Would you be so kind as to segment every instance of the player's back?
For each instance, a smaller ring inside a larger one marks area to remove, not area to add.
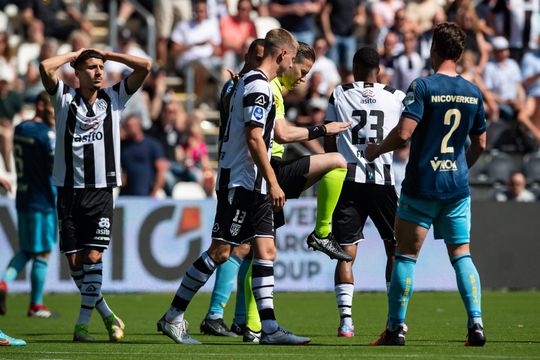
[[[350,129],[339,134],[337,145],[339,151],[345,158],[349,166],[346,180],[362,183],[373,183],[383,185],[394,185],[394,178],[392,168],[392,152],[384,154],[372,162],[365,161],[364,152],[368,142],[381,142],[398,123],[403,106],[402,101],[405,96],[403,92],[382,84],[358,81],[336,87],[330,99],[325,121],[352,121],[353,123]]]
[[[485,115],[481,93],[477,87],[460,76],[453,77],[441,74],[436,74],[430,77],[416,79],[411,85],[404,101],[405,109],[402,116],[415,120],[418,124],[411,138],[411,150],[402,191],[408,196],[432,199],[454,199],[466,197],[470,194],[468,183],[468,166],[466,160],[466,142],[468,135],[479,135],[485,131]]]
[[[17,192],[16,201],[17,209],[22,210],[47,211],[54,209],[54,197],[53,188],[51,184],[51,178],[53,158],[54,140],[54,131],[45,124],[40,122],[30,120],[23,122],[16,127],[14,133],[14,154],[17,173]]]

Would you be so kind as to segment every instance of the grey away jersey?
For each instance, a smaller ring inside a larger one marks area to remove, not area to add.
[[[124,80],[111,87],[99,90],[96,101],[91,105],[86,103],[79,91],[68,86],[63,81],[58,80],[57,89],[51,96],[55,108],[56,128],[56,142],[53,172],[53,185],[77,188],[93,188],[116,187],[121,186],[120,145],[120,136],[119,129],[121,118],[121,113],[132,94],[126,92],[126,84]]]
[[[394,185],[394,177],[392,169],[392,163],[393,153],[391,152],[382,155],[372,162],[365,161],[364,152],[368,142],[380,143],[397,124],[400,118],[403,107],[402,102],[405,96],[403,92],[378,83],[365,83],[360,81],[339,86],[332,93],[326,115],[325,121],[329,122],[334,121],[353,122],[352,127],[346,131],[339,134],[337,141],[337,149],[345,158],[348,164],[347,180],[359,183],[371,183],[383,185]]]
[[[270,160],[274,131],[275,107],[270,84],[267,77],[262,71],[255,69],[245,74],[239,81],[235,89],[230,103],[229,116],[223,136],[219,161],[217,190],[240,187],[263,194],[267,194],[267,184],[251,157],[247,143],[245,133],[246,126],[251,125],[263,127],[263,138],[266,145],[267,155]]]

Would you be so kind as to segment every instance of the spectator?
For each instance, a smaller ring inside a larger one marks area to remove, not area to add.
[[[419,45],[419,53],[427,64],[429,64],[428,68],[430,68],[431,44],[432,46],[433,29],[438,25],[446,21],[446,13],[442,10],[436,12],[432,20],[432,26],[427,30],[420,34],[418,41]]]
[[[538,129],[540,129],[540,51],[538,48],[525,53],[522,64],[523,78],[523,84],[526,90],[527,96],[529,97],[528,102],[529,111],[531,115],[531,123]],[[537,38],[540,45],[540,34]]]
[[[370,11],[373,18],[373,24],[379,31],[382,29],[389,29],[394,26],[395,16],[397,11],[404,8],[404,2],[401,0],[383,0],[381,1],[376,1],[371,4]]]
[[[298,41],[304,42],[310,45],[314,43],[315,25],[315,16],[321,12],[322,6],[322,0],[270,0],[269,9],[270,15],[279,20],[281,27],[291,32]]]
[[[536,199],[534,194],[526,188],[526,181],[525,177],[522,172],[517,171],[512,174],[509,179],[507,185],[507,190],[503,192],[496,193],[495,197],[497,201],[502,202],[508,202],[512,201],[517,202],[534,202]]]
[[[478,69],[481,73],[485,65],[489,59],[489,52],[490,48],[488,43],[486,41],[480,27],[480,22],[476,14],[476,13],[473,3],[468,6],[459,8],[457,15],[457,23],[464,31],[467,36],[465,42],[465,49],[473,52],[478,59]]]
[[[220,31],[222,40],[223,62],[224,67],[238,71],[240,66],[243,61],[244,51],[244,45],[257,38],[256,28],[254,22],[249,18],[253,8],[251,0],[239,0],[237,6],[237,14],[233,16],[226,16],[221,18],[220,25]]]
[[[402,8],[396,11],[395,16],[395,20],[393,26],[389,28],[385,28],[380,31],[377,39],[376,40],[377,48],[380,49],[383,47],[383,43],[386,36],[389,32],[395,33],[398,37],[398,41],[395,46],[395,50],[399,55],[404,49],[404,37],[406,33],[414,33],[414,27],[407,17],[405,9]]]
[[[404,39],[404,44],[405,50],[403,54],[395,58],[393,63],[394,73],[392,85],[395,88],[406,92],[411,82],[422,75],[425,65],[425,63],[420,55],[416,52],[417,38],[414,33],[410,32],[405,34]]]
[[[17,60],[15,54],[15,50],[10,46],[9,41],[9,35],[5,32],[0,32],[0,68],[6,78],[14,81],[17,77]]]
[[[39,71],[39,66],[40,62],[56,55],[58,46],[57,41],[53,38],[49,38],[42,44],[37,58],[31,60],[27,65],[27,69],[24,74],[23,81],[24,79],[24,101],[28,103],[33,102],[39,93],[44,90]]]
[[[386,36],[383,44],[383,48],[379,50],[380,58],[380,71],[378,76],[381,83],[387,84],[391,84],[393,80],[394,72],[394,59],[399,53],[396,52],[396,47],[399,40],[398,35],[393,32],[388,32]]]
[[[90,36],[86,33],[80,30],[75,30],[70,34],[68,39],[68,43],[60,47],[57,52],[59,54],[63,54],[71,52],[75,52],[81,49],[85,48],[89,48],[91,45],[91,40]],[[78,79],[75,74],[75,69],[68,64],[64,64],[61,68],[61,77],[63,81],[71,87],[75,88],[79,86]]]
[[[329,47],[328,57],[339,67],[341,77],[345,78],[352,76],[352,59],[356,50],[356,39],[355,32],[357,24],[364,23],[366,19],[365,8],[364,4],[359,0],[328,0],[324,5],[320,17],[322,30]]]
[[[438,13],[443,12],[443,8],[439,4],[437,1],[431,0],[415,0],[408,3],[406,9],[406,14],[408,19],[414,24],[415,32],[420,33],[431,30],[433,26],[433,21],[435,17]]]
[[[122,142],[121,151],[121,162],[123,170],[123,181],[124,185],[121,190],[120,195],[143,196],[149,196],[156,197],[165,184],[165,175],[168,165],[163,153],[163,149],[158,141],[151,137],[144,134],[141,124],[141,119],[135,115],[131,115],[124,120],[123,129],[125,137]]]
[[[154,15],[156,20],[157,44],[157,62],[160,67],[165,67],[168,63],[168,45],[173,27],[173,25],[181,21],[188,21],[191,16],[191,0],[154,0]]]
[[[17,50],[17,57],[18,73],[20,76],[24,76],[28,68],[28,64],[32,61],[38,59],[42,46],[45,42],[45,36],[44,32],[43,23],[39,22],[32,22],[27,29],[26,40],[20,44]]]
[[[13,89],[12,85],[15,78],[15,73],[10,67],[0,66],[0,150],[4,164],[4,167],[7,172],[12,172],[12,164],[11,160],[12,156],[13,126],[14,117],[20,114],[23,104],[23,100],[21,95]]]
[[[327,51],[328,49],[327,42],[324,37],[320,37],[315,40],[314,47],[316,59],[308,75],[308,79],[312,88],[311,93],[329,97],[336,85],[340,83],[341,79],[335,63],[326,56]],[[315,82],[317,86],[313,86]]]
[[[65,41],[74,29],[80,29],[89,34],[92,28],[92,24],[87,20],[86,21],[78,9],[73,5],[68,5],[62,0],[50,0],[46,1],[38,0],[25,0],[22,9],[22,20],[25,25],[29,26],[34,22],[41,22],[44,28],[46,37],[53,37],[57,39]],[[59,20],[58,15],[62,12],[66,12],[71,20],[68,24]]]

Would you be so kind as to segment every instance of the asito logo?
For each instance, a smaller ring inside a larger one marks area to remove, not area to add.
[[[98,229],[96,229],[96,234],[99,235],[110,235],[110,232],[112,231],[109,230],[110,226],[110,222],[109,218],[100,218],[99,222],[98,223]]]
[[[450,171],[456,171],[458,170],[457,165],[455,160],[438,160],[438,157],[434,157],[434,159],[430,161],[432,167],[434,171],[439,171],[443,172]]]

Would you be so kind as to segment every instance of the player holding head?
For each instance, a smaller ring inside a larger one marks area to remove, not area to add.
[[[56,215],[55,196],[56,192],[51,182],[55,138],[54,133],[54,108],[47,93],[43,91],[37,96],[35,104],[36,112],[32,120],[24,121],[15,128],[14,137],[14,152],[17,175],[17,185],[16,202],[19,238],[19,250],[12,258],[0,283],[0,315],[6,314],[6,297],[9,283],[23,270],[27,262],[32,260],[31,281],[31,295],[28,316],[44,318],[50,318],[53,313],[43,304],[43,291],[47,275],[49,255],[56,243]]]
[[[387,256],[386,280],[389,285],[396,243],[393,228],[397,203],[392,166],[392,153],[390,152],[373,161],[366,161],[364,154],[368,142],[380,142],[398,122],[403,108],[402,101],[405,96],[403,92],[377,82],[380,60],[377,51],[370,47],[363,47],[356,52],[353,59],[353,73],[355,82],[337,87],[332,94],[326,117],[327,121],[347,121],[353,118],[353,127],[348,131],[340,134],[338,144],[335,137],[325,139],[325,151],[338,151],[344,156],[349,167],[338,204],[333,214],[333,231],[337,241],[354,260],[350,262],[338,261],[335,273],[335,293],[341,320],[337,336],[354,337],[354,327],[352,319],[352,302],[354,290],[353,264],[357,251],[357,243],[364,239],[363,228],[368,216],[372,219],[384,243]]]
[[[124,324],[108,307],[101,294],[102,278],[102,253],[109,245],[112,226],[113,204],[112,189],[121,185],[120,149],[120,128],[121,113],[130,97],[139,89],[151,68],[151,61],[136,56],[93,49],[83,49],[44,60],[40,65],[40,72],[45,89],[52,97],[56,112],[56,143],[53,176],[53,182],[58,188],[58,215],[60,223],[60,249],[66,255],[73,278],[81,293],[81,305],[72,340],[85,342],[94,340],[88,333],[88,323],[95,307],[103,318],[111,341],[121,341],[124,336]],[[102,88],[105,79],[104,64],[107,60],[123,63],[134,70],[128,77],[111,87]],[[80,86],[74,90],[57,77],[56,71],[67,62],[72,64]]]
[[[405,345],[404,324],[408,301],[413,291],[414,270],[417,257],[429,228],[434,225],[435,238],[442,238],[446,243],[450,260],[456,272],[457,284],[468,315],[468,334],[466,346],[483,346],[485,342],[481,313],[481,294],[480,279],[471,257],[469,245],[470,239],[470,191],[468,181],[468,170],[477,160],[485,148],[486,138],[486,124],[482,96],[478,88],[457,74],[456,63],[462,54],[466,35],[461,28],[454,23],[442,23],[434,28],[431,52],[432,65],[437,73],[429,77],[417,79],[411,83],[404,101],[405,109],[399,123],[381,143],[368,145],[365,158],[370,161],[398,147],[410,139],[411,149],[398,207],[395,227],[397,246],[388,299],[389,312],[386,331],[372,345]],[[471,145],[466,149],[467,137],[471,138]]]
[[[273,210],[280,210],[285,202],[285,195],[278,183],[269,161],[271,152],[275,113],[275,109],[269,82],[291,67],[299,44],[290,33],[283,29],[273,29],[266,35],[263,58],[261,64],[257,69],[247,72],[240,80],[234,91],[231,101],[229,117],[222,141],[219,164],[217,193],[218,199],[215,222],[212,233],[212,242],[208,250],[201,255],[187,271],[167,313],[162,327],[163,333],[178,343],[199,343],[188,335],[184,314],[192,298],[206,282],[218,266],[228,259],[234,247],[250,241],[254,249],[253,271],[253,286],[259,311],[263,324],[262,343],[277,344],[307,344],[310,339],[293,335],[280,327],[275,319],[273,301],[274,278],[273,273],[273,263],[276,253],[274,237]]]

